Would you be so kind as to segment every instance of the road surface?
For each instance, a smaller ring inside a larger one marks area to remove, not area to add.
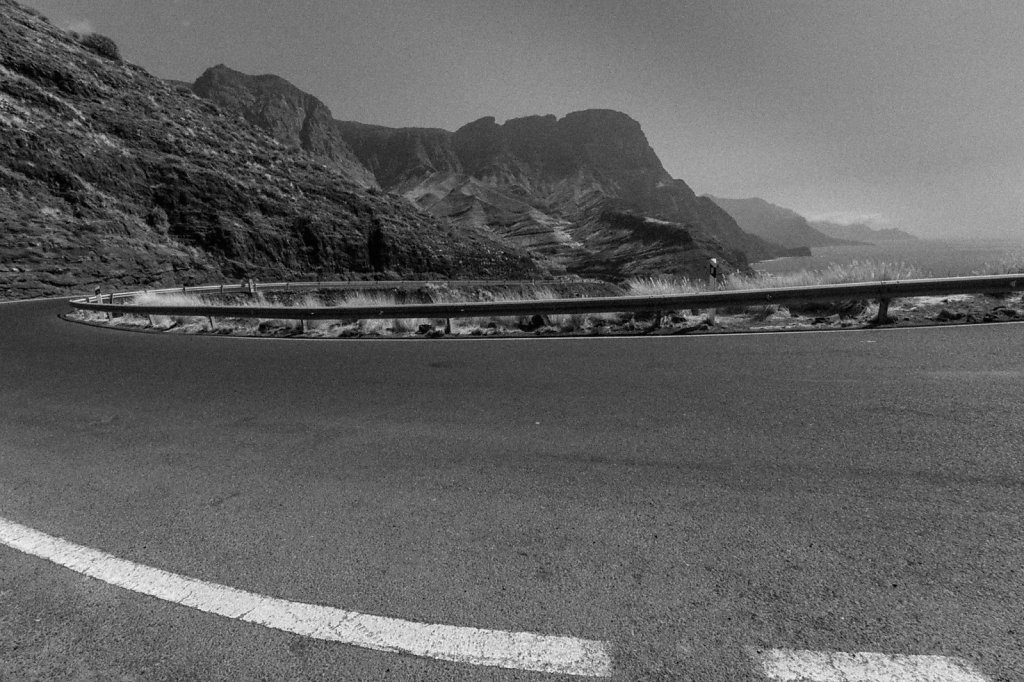
[[[767,657],[804,656],[804,665],[832,667],[834,680],[900,679],[836,672],[860,651],[883,655],[877,665],[899,666],[906,655],[923,665],[952,660],[948,680],[1024,680],[1024,325],[767,335],[549,340],[302,341],[199,337],[106,330],[60,321],[66,302],[0,304],[0,520],[144,567],[275,599],[416,623],[556,636],[601,644],[613,679],[731,681],[801,678],[769,670]],[[203,611],[105,582],[10,546],[0,542],[0,679],[237,680],[569,680],[583,677],[445,660],[327,641]]]

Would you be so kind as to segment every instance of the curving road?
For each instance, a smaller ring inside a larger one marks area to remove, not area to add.
[[[104,330],[60,321],[66,302],[0,304],[0,518],[143,565],[267,596],[420,622],[578,637],[607,642],[615,679],[765,680],[752,652],[775,649],[941,656],[964,660],[988,681],[1024,680],[1024,326],[1017,324],[810,334],[579,340],[293,341],[175,336]],[[580,678],[451,662],[325,642],[187,608],[110,585],[0,544],[0,680],[44,679],[555,680]]]

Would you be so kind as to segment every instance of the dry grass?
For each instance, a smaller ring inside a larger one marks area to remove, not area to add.
[[[451,325],[453,333],[471,334],[475,331],[482,332],[490,327],[505,329],[517,327],[521,322],[520,318],[513,316],[483,316],[480,317],[452,318]],[[440,304],[450,304],[471,302],[470,297],[455,291],[445,290],[439,290],[431,293],[432,302]],[[528,294],[518,294],[503,291],[499,292],[484,292],[481,297],[483,302],[494,302],[498,303],[519,301],[527,298]]]
[[[878,261],[854,261],[849,264],[831,264],[825,268],[778,275],[762,274],[748,275],[733,273],[715,287],[708,280],[691,280],[683,278],[661,277],[633,278],[627,282],[628,294],[637,296],[690,294],[718,290],[744,290],[777,288],[914,279],[926,276],[914,266],[904,263],[893,263]],[[721,312],[729,314],[745,314],[755,321],[764,321],[780,314],[780,309],[775,306],[758,305],[744,308],[728,308]]]
[[[1024,272],[1024,253],[1017,252],[1008,254],[997,261],[985,262],[982,267],[972,271],[972,275],[990,275],[1015,274]]]
[[[625,283],[628,293],[633,296],[678,295],[704,292],[716,289],[725,290],[741,290],[823,285],[847,283],[870,282],[913,279],[926,276],[919,269],[906,263],[893,263],[877,261],[855,261],[849,264],[831,264],[824,268],[777,275],[763,274],[748,275],[733,273],[715,288],[706,280],[694,280],[670,277],[654,277],[632,278]]]
[[[160,294],[152,293],[144,293],[134,298],[132,303],[138,305],[194,306],[201,306],[210,305],[209,301],[197,294],[169,293]],[[149,315],[147,316],[131,316],[144,319],[155,328],[166,329],[175,327],[199,325],[199,320],[204,320],[207,327],[211,326],[207,318],[195,317],[160,315]]]
[[[422,318],[371,319],[361,319],[349,327],[365,334],[382,334],[386,333],[405,334],[415,332],[423,325],[436,325],[438,321]],[[343,299],[334,304],[340,307],[378,307],[382,308],[391,307],[399,304],[397,297],[393,294],[386,292],[364,291],[346,291]]]
[[[709,289],[707,282],[694,281],[684,278],[670,277],[633,277],[624,284],[628,295],[636,296],[677,295],[703,292]]]
[[[925,277],[924,273],[914,266],[903,262],[894,263],[879,261],[854,261],[848,264],[832,264],[822,269],[775,275],[757,275],[753,276],[733,275],[727,278],[724,289],[757,289],[782,287],[815,286],[834,284],[905,280]]]
[[[672,277],[635,277],[624,283],[623,289],[628,296],[681,295],[716,290],[742,290],[914,279],[927,276],[917,268],[904,262],[855,261],[845,265],[832,264],[820,269],[780,275],[731,275],[714,287],[709,281]],[[119,326],[152,326],[186,333],[201,331],[250,334],[278,330],[295,331],[303,327],[299,320],[260,320],[248,318],[213,318],[158,315],[122,315],[109,322]],[[391,291],[351,290],[340,292],[311,293],[282,302],[261,292],[254,296],[234,300],[232,304],[242,307],[356,307],[387,308],[403,302],[406,298]],[[331,320],[308,320],[305,325],[306,335],[320,337],[367,335],[412,335],[427,325],[435,330],[444,329],[446,319],[369,319],[353,321]],[[425,288],[426,299],[434,303],[548,301],[562,298],[554,288],[543,285],[527,286],[517,291],[480,289],[465,293],[440,284]],[[608,324],[642,322],[650,317],[611,312],[583,314],[556,314],[545,316],[543,328],[561,332],[597,331]],[[531,316],[451,318],[451,333],[458,335],[483,335],[516,331],[531,328]],[[216,295],[185,294],[179,293],[148,293],[137,296],[133,302],[142,305],[200,306],[224,304]],[[758,305],[747,308],[720,309],[719,314],[744,314],[756,322],[783,319],[789,315],[788,309],[773,305]],[[1024,270],[1024,256],[1012,255],[998,262],[987,264],[972,274],[1006,274]],[[687,312],[663,310],[662,314]],[[860,316],[874,312],[873,306]]]

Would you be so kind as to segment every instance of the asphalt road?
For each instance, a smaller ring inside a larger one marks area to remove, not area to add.
[[[744,647],[956,656],[995,681],[1024,680],[1024,324],[831,333],[581,340],[282,341],[143,334],[93,328],[58,320],[65,302],[0,304],[0,517],[146,565],[267,595],[412,620],[609,640],[617,679],[761,680]],[[0,679],[165,680],[555,680],[557,676],[444,662],[312,640],[134,594],[0,545]]]

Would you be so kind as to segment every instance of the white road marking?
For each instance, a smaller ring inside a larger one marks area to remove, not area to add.
[[[785,649],[758,650],[751,648],[749,652],[765,676],[772,680],[783,682],[988,682],[986,678],[978,672],[967,662],[957,658],[921,655],[895,655],[865,652],[857,653],[827,652]]]
[[[105,552],[72,543],[0,517],[0,543],[116,586],[199,610],[317,639],[339,642],[365,648],[477,665],[591,677],[609,677],[613,671],[607,642],[579,638],[415,622],[270,597],[172,573],[118,558]]]
[[[0,517],[0,543],[12,548],[119,587],[195,609],[312,638],[342,643],[364,648],[477,665],[590,677],[610,677],[613,669],[607,641],[416,622],[270,597],[173,573],[121,559],[105,552],[79,545]],[[760,650],[748,646],[748,653],[766,678],[780,682],[990,682],[963,659],[929,655],[901,655],[866,652],[852,653],[781,649]]]

